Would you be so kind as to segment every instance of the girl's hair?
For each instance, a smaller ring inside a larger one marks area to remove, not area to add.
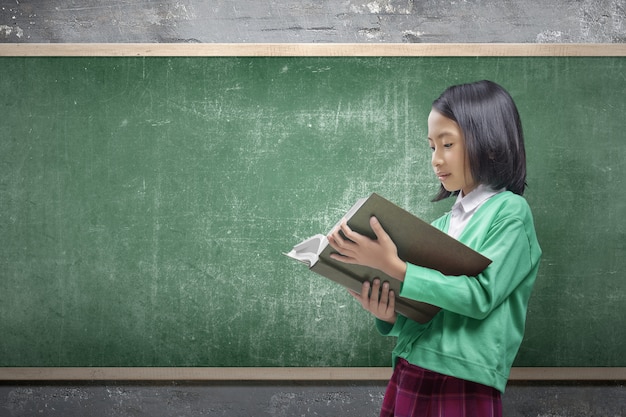
[[[517,107],[507,91],[494,82],[484,80],[478,82],[448,87],[433,103],[432,108],[446,117],[456,122],[464,134],[466,150],[470,164],[470,170],[476,183],[487,185],[496,190],[504,188],[522,196],[526,185],[526,159],[522,127]],[[438,201],[453,195],[442,186],[433,201]]]

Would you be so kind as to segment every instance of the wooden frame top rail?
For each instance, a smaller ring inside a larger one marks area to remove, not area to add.
[[[107,56],[111,57],[134,56],[154,57],[165,56],[169,57],[180,56],[265,56],[269,57],[286,56],[355,56],[359,57],[372,56],[489,56],[505,57],[526,56],[626,56],[626,44],[540,44],[498,43],[400,44],[394,43],[382,44],[344,43],[336,44],[322,43],[318,44],[312,43],[167,43],[0,43],[0,57],[16,56],[33,57],[45,56],[64,57],[75,57]]]
[[[154,381],[178,380],[183,381],[387,381],[391,375],[391,367],[240,367],[4,367],[0,367],[0,381]],[[510,381],[626,381],[626,367],[513,367],[511,374]]]

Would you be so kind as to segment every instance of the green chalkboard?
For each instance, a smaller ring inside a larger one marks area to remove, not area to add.
[[[401,58],[312,57],[198,58],[101,57],[57,58],[1,57],[0,96],[0,366],[388,366],[393,339],[378,337],[370,317],[344,291],[280,254],[304,238],[327,230],[356,199],[375,191],[429,221],[446,211],[453,202],[429,203],[438,186],[429,164],[430,153],[426,141],[426,119],[432,101],[447,85],[487,78],[500,83],[517,99],[527,138],[529,172],[527,197],[533,209],[544,256],[529,313],[526,336],[516,366],[626,366],[626,322],[626,182],[626,58],[405,57]]]

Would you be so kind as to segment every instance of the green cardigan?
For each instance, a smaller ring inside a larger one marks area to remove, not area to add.
[[[477,277],[449,277],[431,269],[409,264],[401,290],[400,296],[440,306],[442,310],[428,323],[420,324],[398,314],[395,325],[377,320],[377,328],[384,335],[397,336],[397,342],[392,354],[394,367],[398,356],[413,364],[440,373],[490,386],[504,392],[511,368],[523,338],[528,302],[537,274],[541,254],[530,209],[525,198],[507,191],[494,196],[479,207],[459,237],[460,241],[492,260],[491,264]],[[433,225],[443,231],[448,231],[450,213],[434,221]]]

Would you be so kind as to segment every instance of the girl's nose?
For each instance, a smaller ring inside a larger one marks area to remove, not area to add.
[[[432,154],[431,162],[432,162],[433,167],[436,167],[441,165],[442,163],[442,159],[437,151],[434,151]]]

